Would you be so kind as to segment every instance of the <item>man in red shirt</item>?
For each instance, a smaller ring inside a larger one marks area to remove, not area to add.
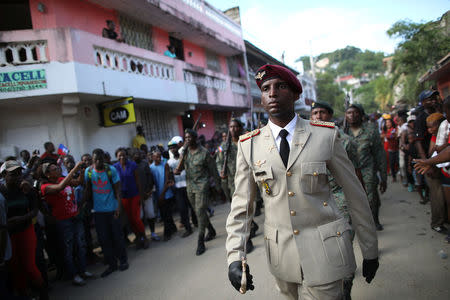
[[[73,186],[77,186],[82,183],[84,177],[80,175],[76,181],[73,177],[85,165],[80,161],[69,173],[66,177],[61,177],[61,168],[55,163],[43,163],[42,170],[46,180],[41,186],[41,192],[45,200],[51,207],[52,216],[56,219],[56,225],[64,251],[64,260],[67,271],[73,280],[73,285],[83,285],[86,283],[84,279],[93,277],[92,274],[86,271],[86,256],[83,224],[81,218],[77,218],[78,212],[77,203],[75,199]],[[74,263],[73,249],[75,245],[77,249],[77,264]]]

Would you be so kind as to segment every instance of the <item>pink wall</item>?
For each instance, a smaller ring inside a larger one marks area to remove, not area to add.
[[[197,131],[199,136],[203,134],[205,136],[206,140],[208,140],[212,138],[215,132],[215,125],[213,111],[209,110],[208,111],[202,110],[197,110],[193,111],[193,120],[197,120],[199,113],[203,114],[200,121],[206,125],[206,127],[202,128]]]
[[[201,67],[206,68],[206,57],[204,48],[201,47],[186,40],[183,40],[184,51],[185,61],[193,65]],[[192,52],[192,56],[190,57],[188,52]]]
[[[102,7],[84,0],[30,0],[30,7],[33,25],[33,29],[38,29],[62,27],[70,27],[82,30],[101,36],[103,27],[106,27],[106,20],[113,20],[116,24],[116,32],[120,33],[120,28],[116,12]],[[37,7],[39,2],[43,3],[46,8],[46,12],[42,13],[37,10]]]
[[[153,51],[162,54],[167,50],[167,46],[169,43],[169,37],[168,32],[161,29],[153,26],[153,38],[152,36],[153,42],[153,47],[154,45]]]

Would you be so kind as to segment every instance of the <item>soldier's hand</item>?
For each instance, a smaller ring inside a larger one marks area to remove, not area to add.
[[[376,259],[364,259],[363,262],[363,277],[365,277],[367,283],[370,283],[373,279],[379,266],[379,263],[378,258],[374,258]]]
[[[231,283],[234,288],[238,291],[239,291],[241,286],[242,272],[242,262],[240,261],[234,261],[236,262],[232,262],[229,266],[228,276]],[[254,290],[254,287],[252,278],[253,278],[249,271],[249,267],[248,264],[246,268],[247,286],[247,290]]]
[[[387,182],[386,181],[382,181],[380,184],[380,188],[379,188],[381,193],[383,194],[386,190],[387,186]]]

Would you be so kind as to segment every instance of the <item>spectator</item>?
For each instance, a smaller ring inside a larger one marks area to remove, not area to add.
[[[146,145],[147,141],[146,143],[145,135],[143,129],[143,127],[139,125],[139,126],[136,127],[136,136],[133,138],[132,145],[133,148],[140,149],[142,145]]]
[[[46,142],[44,145],[45,152],[40,156],[41,160],[47,159],[48,161],[53,160],[56,162],[57,161],[59,157],[58,155],[54,153],[55,151],[55,147],[53,143],[51,142]]]
[[[177,58],[176,53],[176,51],[175,46],[171,45],[167,45],[167,49],[169,49],[164,52],[164,55],[172,58]]]
[[[148,223],[150,228],[151,234],[151,239],[158,241],[160,240],[159,236],[155,232],[155,223],[156,219],[155,216],[154,205],[152,197],[152,193],[154,186],[154,180],[149,165],[145,159],[146,156],[144,152],[137,149],[134,150],[133,157],[134,162],[137,164],[137,169],[138,178],[140,182],[141,190],[141,198],[145,200],[143,200],[143,204],[144,216]]]
[[[433,166],[426,174],[426,182],[429,187],[430,191],[431,221],[431,228],[435,231],[439,233],[445,233],[447,230],[443,224],[444,224],[446,218],[445,203],[444,193],[442,188],[441,181],[441,172],[437,167]],[[436,135],[438,131],[440,124],[444,119],[443,115],[437,112],[432,114],[428,116],[426,120],[428,129],[428,132],[432,135],[431,139],[428,153],[428,157],[432,157],[432,156],[437,154],[436,149]]]
[[[29,152],[30,151],[25,150],[21,150],[23,151],[20,151],[20,156],[22,160],[21,163],[23,168],[25,168],[28,164],[28,163],[30,160],[31,156]]]
[[[86,183],[85,202],[88,197],[92,197],[93,203],[94,217],[98,238],[108,267],[100,276],[105,277],[117,270],[117,259],[120,263],[119,268],[120,272],[129,268],[128,260],[119,218],[120,215],[121,201],[120,177],[115,167],[104,163],[104,151],[96,148],[93,152],[93,165],[86,169],[84,174]]]
[[[173,206],[174,198],[174,194],[171,187],[175,184],[172,178],[170,178],[170,169],[165,158],[162,158],[161,152],[156,149],[153,153],[153,162],[150,166],[151,171],[155,182],[155,188],[154,197],[157,201],[160,212],[164,225],[164,241],[168,241],[171,237],[173,233],[177,232],[177,229],[174,223],[171,210]]]
[[[5,162],[0,169],[0,173],[5,177],[5,185],[0,186],[0,192],[6,199],[8,223],[8,230],[10,235],[12,248],[12,254],[9,271],[12,275],[14,287],[17,293],[25,296],[31,283],[32,287],[39,289],[40,293],[40,299],[48,299],[48,292],[41,274],[36,265],[35,254],[36,256],[36,236],[32,223],[32,219],[37,216],[38,208],[38,202],[37,195],[32,188],[30,184],[22,179],[22,168],[20,163],[16,161],[11,160]]]
[[[118,161],[114,166],[120,176],[122,196],[122,202],[125,213],[126,213],[132,229],[136,237],[136,242],[137,248],[142,248],[147,249],[149,245],[148,241],[145,235],[145,228],[140,217],[141,207],[143,204],[144,198],[140,197],[144,194],[141,191],[140,183],[138,177],[137,166],[135,162],[127,159],[127,151],[123,148],[118,148],[115,153]]]
[[[104,38],[108,38],[114,40],[115,40],[118,42],[124,42],[124,41],[121,37],[120,39],[118,35],[115,31],[115,23],[111,20],[106,20],[106,25],[107,27],[102,29],[102,35]]]
[[[12,296],[7,285],[7,275],[8,277],[6,266],[11,258],[12,254],[10,236],[9,238],[7,223],[7,217],[6,200],[0,192],[0,294],[7,299],[12,298]]]
[[[175,183],[174,188],[177,207],[180,214],[181,222],[186,230],[182,236],[183,238],[188,236],[192,234],[193,232],[189,219],[189,210],[190,204],[187,196],[186,185],[186,173],[184,169],[179,175],[174,175],[174,179]],[[167,163],[170,169],[172,173],[178,166],[180,162],[180,154],[178,150],[178,146],[177,141],[172,138],[168,145],[171,156]]]
[[[398,127],[399,152],[399,168],[401,179],[402,184],[406,187],[408,186],[407,175],[406,165],[405,160],[406,156],[405,151],[405,138],[407,131],[407,127],[408,125],[406,121],[407,120],[407,116],[402,114],[403,115],[399,115],[398,120],[399,120]]]
[[[389,160],[390,168],[393,180],[393,182],[396,182],[396,176],[398,164],[399,155],[398,151],[399,151],[399,144],[398,140],[397,129],[392,119],[386,119],[385,125],[383,129],[384,138],[387,142],[387,148]]]
[[[62,243],[63,253],[66,271],[71,278],[74,285],[85,285],[85,279],[94,277],[91,273],[86,271],[86,254],[84,236],[84,231],[82,221],[76,217],[78,213],[78,208],[73,187],[81,184],[83,176],[75,180],[74,177],[79,170],[81,170],[83,163],[79,162],[76,166],[72,166],[73,157],[65,157],[65,165],[71,170],[65,178],[61,176],[61,170],[58,165],[51,163],[45,163],[42,167],[43,173],[46,179],[41,186],[41,192],[45,200],[51,207],[52,216],[57,220],[56,224],[59,236],[59,242]],[[73,249],[76,248],[76,263],[75,263]]]

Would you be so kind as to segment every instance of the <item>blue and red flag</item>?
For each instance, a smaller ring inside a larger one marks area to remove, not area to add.
[[[60,144],[57,151],[58,155],[64,156],[68,154],[69,153],[69,149],[65,146],[62,144]]]

